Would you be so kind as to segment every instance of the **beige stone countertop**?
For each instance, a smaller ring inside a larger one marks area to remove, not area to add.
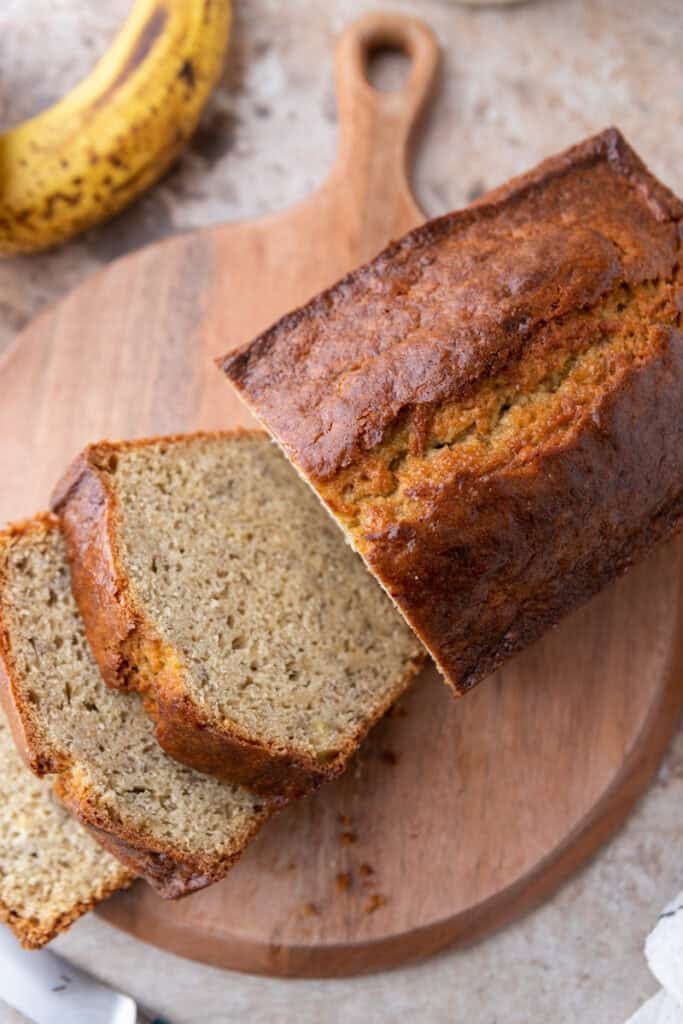
[[[419,15],[434,27],[443,46],[444,62],[439,91],[420,137],[414,177],[416,194],[428,215],[457,207],[547,155],[609,124],[618,124],[659,177],[683,193],[683,11],[679,0],[541,0],[520,6],[465,8],[445,0],[237,0],[233,46],[224,78],[192,146],[162,183],[118,219],[51,254],[0,261],[0,350],[30,318],[102,264],[149,241],[177,231],[287,207],[320,184],[335,155],[336,119],[331,57],[335,34],[359,13],[371,9],[392,9]],[[642,956],[643,941],[660,908],[683,885],[683,736],[680,732],[655,781],[623,829],[590,864],[539,909],[470,949],[448,952],[417,965],[367,977],[332,981],[284,981],[246,976],[192,964],[137,942],[90,915],[53,944],[56,950],[139,999],[174,1024],[216,1024],[246,1019],[251,1024],[386,1024],[403,1018],[431,1024],[460,1021],[475,1024],[620,1024],[657,987]],[[104,49],[131,5],[128,0],[4,0],[0,4],[0,129],[39,110],[75,83]],[[23,1019],[0,1005],[0,1024]]]

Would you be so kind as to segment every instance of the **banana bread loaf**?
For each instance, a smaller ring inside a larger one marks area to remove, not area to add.
[[[100,843],[135,873],[144,875],[162,896],[172,898],[202,888],[224,876],[273,809],[241,787],[229,785],[182,766],[165,754],[155,741],[152,724],[143,710],[139,695],[113,692],[105,687],[88,647],[83,624],[73,599],[62,534],[56,517],[41,516],[0,533],[0,692],[18,748],[36,775],[55,775],[56,794]]]
[[[223,362],[225,373],[321,498],[430,652],[453,689],[462,693],[680,526],[683,500],[683,375],[681,231],[682,203],[654,178],[616,130],[611,129],[551,159],[465,210],[426,223]]]
[[[341,771],[370,727],[406,687],[424,658],[421,646],[275,445],[261,432],[232,432],[91,445],[75,463],[54,501],[65,531],[74,591],[92,649],[107,684],[143,692],[161,746],[177,760],[204,772],[247,785],[261,793],[293,797]]]

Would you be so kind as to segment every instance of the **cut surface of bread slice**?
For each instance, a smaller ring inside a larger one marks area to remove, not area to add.
[[[37,779],[22,761],[15,747],[7,721],[0,710],[0,757],[3,763],[0,778],[0,919],[10,926],[25,948],[39,948],[68,927],[84,913],[133,880],[135,874],[104,849],[89,834],[58,801],[49,782]]]
[[[341,770],[365,733],[405,688],[423,661],[423,650],[320,505],[272,443],[261,433],[238,432],[92,445],[78,459],[56,495],[55,507],[62,519],[75,594],[94,653],[107,684],[142,691],[162,746],[179,761],[211,774],[242,782],[262,793],[295,796]]]
[[[617,131],[612,128],[549,160],[466,209],[424,224],[222,362],[227,376],[321,498],[424,643],[455,692],[464,692],[672,533],[683,522],[683,335],[680,328],[683,305],[683,204],[651,175]]]
[[[196,890],[224,876],[268,815],[268,805],[241,787],[225,784],[187,768],[167,756],[156,743],[152,726],[137,695],[114,692],[105,687],[87,644],[84,628],[72,594],[62,534],[56,517],[42,516],[0,533],[0,657],[3,700],[17,745],[31,768],[38,774],[56,774],[55,791],[63,803],[90,829],[97,839],[131,869],[143,875],[163,896],[172,897]]]

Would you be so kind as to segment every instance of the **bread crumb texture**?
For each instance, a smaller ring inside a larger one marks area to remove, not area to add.
[[[156,743],[152,726],[138,696],[106,689],[90,652],[72,593],[63,540],[56,520],[44,518],[27,523],[0,538],[0,606],[5,636],[4,660],[14,704],[27,737],[29,753],[39,770],[58,773],[57,791],[85,822],[172,865],[179,860],[210,875],[223,873],[265,817],[264,807],[251,793],[187,769],[168,757]],[[62,812],[55,807],[50,811],[55,821]]]
[[[0,916],[15,932],[23,945],[33,949],[42,945],[97,903],[132,880],[132,873],[99,845],[56,799],[50,783],[37,779],[23,763],[15,748],[8,724],[0,712],[0,750],[3,766],[0,781]]]
[[[408,682],[410,662],[420,655],[418,643],[309,489],[298,478],[276,447],[262,433],[238,436],[207,435],[119,447],[114,461],[103,446],[99,453],[100,470],[107,473],[116,498],[117,542],[131,598],[161,641],[159,659],[149,676],[152,687],[161,669],[178,676],[204,719],[219,727],[236,725],[241,734],[280,750],[310,756],[325,765],[353,742]],[[145,672],[138,648],[132,659]]]

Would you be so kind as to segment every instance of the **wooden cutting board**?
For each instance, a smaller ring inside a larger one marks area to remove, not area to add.
[[[463,700],[455,702],[433,671],[426,671],[400,706],[378,727],[344,778],[278,816],[224,882],[179,903],[164,903],[142,882],[100,909],[106,919],[146,941],[211,964],[278,975],[341,975],[394,965],[455,942],[471,942],[536,903],[579,866],[620,823],[650,778],[677,722],[679,710],[680,563],[678,546],[670,544]],[[423,219],[406,181],[410,136],[435,78],[438,50],[431,32],[419,22],[393,15],[371,15],[346,30],[337,47],[337,78],[341,136],[338,160],[325,185],[311,199],[285,214],[193,232],[131,254],[97,273],[23,332],[0,363],[0,519],[22,517],[44,507],[56,478],[82,444],[103,437],[129,437],[248,423],[248,418],[211,359],[245,340]],[[397,93],[376,93],[364,76],[369,52],[386,45],[403,49],[412,59],[410,78]]]

